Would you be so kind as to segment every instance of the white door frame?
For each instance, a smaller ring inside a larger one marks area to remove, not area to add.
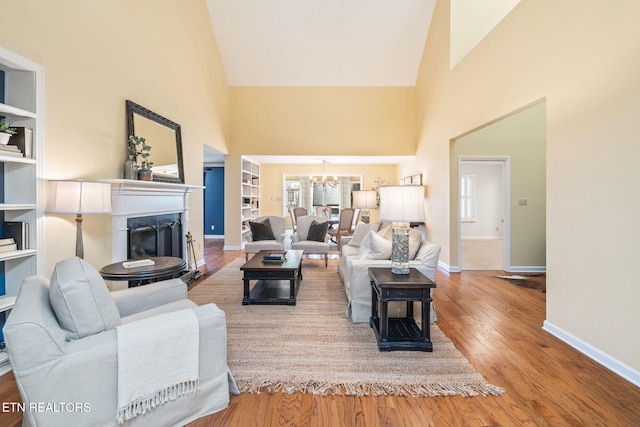
[[[504,208],[503,216],[504,220],[503,229],[503,242],[504,250],[503,259],[504,263],[503,268],[505,272],[511,272],[510,259],[510,213],[511,209],[510,176],[510,157],[506,156],[460,156],[458,159],[458,183],[457,187],[458,207],[457,217],[458,237],[458,264],[461,272],[462,270],[462,224],[460,212],[460,186],[462,171],[462,163],[475,161],[482,162],[497,162],[502,163],[503,171]]]

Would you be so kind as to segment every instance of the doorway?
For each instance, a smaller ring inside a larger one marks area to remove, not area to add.
[[[508,271],[509,266],[510,240],[509,226],[510,212],[509,189],[510,161],[508,157],[460,157],[458,170],[459,196],[458,229],[459,240],[458,245],[460,265],[462,270],[501,270]]]
[[[225,211],[224,207],[225,191],[225,158],[224,154],[210,146],[204,144],[203,149],[203,223],[204,237],[208,238],[223,239],[225,231]]]

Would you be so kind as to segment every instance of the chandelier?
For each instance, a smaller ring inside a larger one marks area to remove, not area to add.
[[[311,177],[311,184],[312,188],[322,188],[324,191],[328,187],[334,188],[338,186],[338,178],[335,176],[333,176],[333,179],[328,179],[326,173],[326,164],[329,163],[325,160],[323,160],[323,175],[320,177]]]

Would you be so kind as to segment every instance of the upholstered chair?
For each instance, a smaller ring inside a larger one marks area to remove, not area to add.
[[[337,228],[328,230],[328,234],[332,236],[332,240],[340,246],[340,241],[343,236],[348,236],[352,234],[352,226],[355,216],[355,208],[343,208],[340,212],[339,220]]]
[[[240,393],[227,366],[227,353],[225,313],[214,304],[198,306],[187,298],[187,285],[178,278],[118,291],[110,292],[96,269],[78,257],[58,262],[50,280],[41,276],[31,276],[24,279],[14,306],[3,329],[9,358],[25,409],[22,426],[159,426],[182,425],[226,408],[229,403],[229,392]],[[38,410],[39,405],[65,405],[55,410]],[[138,413],[146,407],[146,414]]]
[[[289,207],[289,212],[292,224],[293,231],[295,232],[297,228],[297,221],[298,217],[307,215],[308,213],[307,209],[303,207]]]
[[[348,234],[353,235],[353,233],[354,233],[358,223],[359,223],[362,211],[362,209],[358,208],[354,208],[354,214],[351,226],[350,233]]]
[[[324,255],[325,263],[326,268],[328,265],[328,259],[329,243],[330,237],[327,232],[328,228],[328,219],[324,217],[313,215],[307,215],[298,218],[297,230],[291,235],[291,249],[303,250],[305,254],[317,254]]]
[[[332,214],[332,208],[329,206],[316,206],[315,209],[315,214],[318,216],[326,217],[327,218],[331,218]]]
[[[255,254],[262,250],[285,250],[284,240],[285,236],[285,217],[275,216],[263,216],[257,218],[249,223],[251,228],[251,233],[246,234],[247,242],[244,247],[245,253],[245,259],[248,259],[249,254]]]

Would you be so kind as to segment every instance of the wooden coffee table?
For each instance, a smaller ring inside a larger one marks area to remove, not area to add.
[[[302,250],[287,250],[285,261],[281,263],[263,263],[263,255],[275,251],[260,251],[239,268],[243,271],[244,293],[242,305],[259,304],[288,305],[296,305],[296,298],[302,278]],[[255,285],[250,289],[250,281],[257,281]]]

